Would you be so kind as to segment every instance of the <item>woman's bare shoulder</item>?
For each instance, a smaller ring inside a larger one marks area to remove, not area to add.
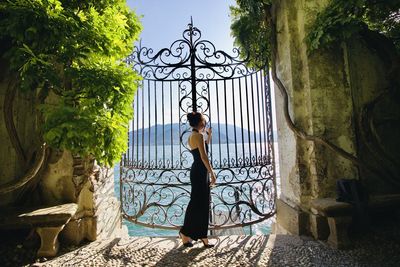
[[[198,141],[202,141],[204,139],[203,134],[197,132],[193,132],[191,136],[193,137],[190,137],[194,140]]]
[[[191,148],[193,148],[193,149],[199,146],[203,141],[203,135],[197,132],[193,132],[190,136],[188,142]]]

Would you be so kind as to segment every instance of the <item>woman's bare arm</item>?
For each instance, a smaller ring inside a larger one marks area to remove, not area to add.
[[[212,128],[210,127],[211,128],[207,128],[205,131],[207,135],[207,138],[205,142],[208,144],[212,143],[211,142],[212,134]]]

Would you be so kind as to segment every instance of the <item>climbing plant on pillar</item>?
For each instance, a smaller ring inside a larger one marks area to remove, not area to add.
[[[0,54],[7,62],[9,86],[6,92],[4,114],[8,133],[13,141],[13,146],[22,159],[27,160],[15,129],[12,114],[12,103],[17,89],[23,92],[33,92],[36,103],[40,103],[37,113],[42,117],[43,124],[38,133],[43,144],[42,150],[48,147],[68,150],[73,153],[94,158],[101,164],[111,166],[126,149],[127,141],[128,122],[132,115],[132,104],[139,76],[122,61],[133,50],[133,43],[138,37],[141,30],[141,25],[137,16],[126,6],[126,1],[118,0],[95,0],[81,1],[59,0],[22,0],[18,1],[1,1],[0,6]],[[0,187],[0,193],[8,192],[25,184],[37,172],[31,172],[36,166],[28,166],[25,177]],[[44,164],[43,161],[36,161],[36,164]]]
[[[391,40],[399,52],[400,50],[400,2],[397,0],[387,0],[383,1],[371,0],[332,0],[318,15],[307,35],[306,42],[310,52],[320,48],[327,48],[339,44],[355,35],[367,30],[378,32]]]
[[[310,54],[319,49],[324,49],[338,47],[341,43],[345,44],[355,36],[359,36],[367,48],[373,53],[378,55],[387,65],[384,80],[389,84],[384,90],[376,89],[380,93],[373,99],[362,106],[356,119],[360,138],[362,141],[361,145],[366,148],[366,154],[372,157],[374,162],[369,165],[379,165],[378,177],[400,188],[400,175],[398,151],[399,147],[398,137],[395,133],[400,130],[397,126],[400,119],[400,40],[400,1],[396,0],[379,1],[375,0],[332,0],[317,16],[307,35],[306,41]],[[391,139],[387,132],[394,133]]]
[[[237,6],[231,6],[230,8],[232,21],[231,28],[232,34],[235,39],[235,45],[241,48],[242,55],[249,55],[248,65],[251,67],[265,67],[269,62],[271,58],[271,50],[270,39],[272,32],[271,33],[272,28],[267,18],[272,2],[272,0],[236,0]]]
[[[400,41],[400,2],[396,0],[383,1],[369,0],[332,0],[321,13],[317,14],[317,18],[307,35],[306,41],[309,54],[315,50],[326,48],[344,41],[354,34],[364,34],[364,38],[368,38],[371,44],[380,42],[376,36],[384,36],[399,49]],[[232,21],[231,28],[236,44],[250,55],[252,65],[262,65],[268,62],[271,67],[272,77],[278,90],[282,93],[284,100],[284,116],[289,127],[297,137],[306,140],[313,141],[323,146],[349,160],[355,165],[376,174],[380,175],[381,171],[373,167],[322,137],[309,135],[295,124],[289,115],[289,99],[287,90],[277,75],[275,62],[277,53],[276,49],[277,44],[274,8],[278,1],[274,0],[264,0],[260,1],[254,0],[236,0],[237,6],[231,8]],[[398,78],[400,62],[397,56],[390,56],[394,60],[388,76]],[[383,97],[379,96],[366,106],[361,114],[367,114]],[[397,178],[385,176],[393,185],[400,186],[397,173]],[[394,78],[392,88],[399,87]],[[363,117],[359,123],[363,124]],[[367,124],[370,122],[367,117]],[[388,154],[384,152],[379,154]]]

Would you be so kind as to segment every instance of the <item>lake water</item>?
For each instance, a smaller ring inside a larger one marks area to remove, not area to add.
[[[177,230],[167,230],[141,226],[126,220],[122,222],[127,226],[130,236],[177,236]],[[246,235],[250,235],[269,234],[271,230],[271,225],[275,218],[274,217],[260,223],[254,224],[250,226],[243,227],[243,231],[244,231]],[[228,145],[222,145],[222,150],[219,149],[218,145],[213,145],[212,150],[214,158],[219,158],[220,154],[223,158],[229,148],[232,154],[234,148],[232,144]],[[162,147],[149,146],[145,146],[143,150],[150,160],[156,159],[155,157],[157,149],[162,152]],[[115,195],[119,198],[120,195],[119,164],[117,164],[114,169],[115,176]],[[176,160],[179,156],[179,146],[175,145],[172,147],[167,147],[167,151],[173,151],[173,153],[168,153],[167,158],[168,158],[173,154]],[[248,156],[248,151],[244,150],[244,156]],[[251,146],[245,145],[246,148],[251,148]]]

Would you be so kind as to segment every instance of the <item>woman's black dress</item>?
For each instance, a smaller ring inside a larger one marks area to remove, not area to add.
[[[209,215],[209,209],[210,189],[207,170],[201,158],[200,153],[198,148],[191,150],[194,160],[190,171],[191,191],[191,197],[187,207],[183,226],[181,229],[182,233],[194,240],[205,238],[207,238]],[[208,152],[208,145],[205,143],[207,154]]]

